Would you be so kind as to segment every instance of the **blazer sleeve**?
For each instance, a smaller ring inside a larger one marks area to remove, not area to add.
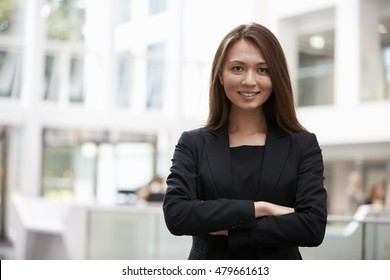
[[[233,250],[244,247],[304,246],[313,247],[321,244],[325,234],[327,219],[327,192],[323,185],[323,163],[322,154],[315,135],[310,133],[303,133],[297,136],[299,143],[302,139],[297,165],[295,203],[294,208],[296,212],[280,216],[267,216],[257,219],[254,228],[235,230],[229,231],[229,245]]]
[[[201,130],[194,130],[196,131],[183,132],[174,151],[170,173],[167,178],[167,189],[163,204],[163,211],[165,220],[167,227],[172,234],[179,235],[197,235],[217,231],[224,229],[228,230],[253,227],[255,223],[255,217],[253,201],[247,200],[235,200],[223,198],[219,198],[216,191],[215,199],[209,200],[203,200],[199,198],[198,188],[216,188],[212,185],[208,186],[197,186],[199,165],[204,163],[202,157],[204,146]]]

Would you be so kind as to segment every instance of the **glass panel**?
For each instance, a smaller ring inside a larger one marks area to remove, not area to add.
[[[66,198],[73,197],[78,200],[91,201],[96,198],[99,203],[123,203],[121,193],[134,193],[140,188],[146,185],[153,177],[155,170],[155,137],[129,134],[130,135],[120,134],[115,136],[117,141],[110,143],[108,132],[103,131],[66,131],[45,129],[43,137],[44,141],[42,167],[42,174],[43,196]]]
[[[130,189],[135,190],[142,186],[146,185],[153,176],[153,160],[154,146],[149,143],[121,143],[116,145],[116,149],[115,150],[117,159],[115,172],[116,184],[117,189]]]
[[[117,24],[125,23],[130,21],[131,19],[131,12],[132,0],[117,0],[116,3],[115,10],[115,14],[114,19],[115,19]]]
[[[156,230],[155,226],[156,222],[156,218],[154,214],[140,213],[100,212],[96,211],[92,211],[89,216],[89,244],[88,259],[101,259],[105,260],[112,259],[155,259],[156,244],[155,243]]]
[[[0,35],[20,35],[22,34],[24,14],[23,6],[25,1],[17,0],[0,0]]]
[[[84,41],[84,34],[85,8],[85,0],[47,0],[47,3],[43,10],[47,16],[46,29],[47,38],[52,39],[64,40],[69,41]]]
[[[69,95],[70,101],[76,103],[80,103],[84,101],[84,92],[83,88],[84,82],[84,57],[78,56],[73,56],[71,60],[70,77],[70,90]]]
[[[152,15],[163,12],[166,10],[166,0],[149,0],[149,15]]]
[[[364,26],[361,30],[361,88],[362,88],[360,97],[362,101],[385,100],[390,100],[390,7],[388,1],[375,0],[372,4],[374,8],[366,15],[363,15],[361,21]]]
[[[386,99],[390,99],[390,43],[389,41],[389,46],[385,46],[383,50],[383,59],[385,74],[385,94],[384,98]]]
[[[115,145],[109,144],[104,144],[100,145],[99,150],[97,189],[97,198],[100,202],[123,203],[131,203],[137,201],[136,197],[129,196],[137,191],[136,190],[144,186],[150,181],[153,176],[154,159],[153,155],[154,151],[153,145],[149,143],[119,143]]]
[[[96,194],[96,182],[97,174],[96,176],[97,156],[97,149],[98,145],[93,142],[85,142],[78,145],[74,148],[74,177],[73,181],[74,185],[74,194],[76,199],[82,201],[93,201]]]
[[[192,240],[191,236],[175,236],[170,233],[166,227],[160,206],[147,205],[139,208],[136,206],[118,209],[113,209],[109,212],[105,212],[100,210],[91,210],[89,214],[88,235],[88,259],[123,259],[125,260],[134,259],[138,260],[143,259],[186,259],[191,246]]]
[[[385,84],[384,87],[384,99],[390,99],[390,16],[381,20],[381,22],[378,27],[379,31],[381,35],[381,41],[382,57],[384,73],[385,78],[384,79]]]
[[[131,59],[129,55],[123,54],[118,59],[117,65],[116,88],[116,104],[120,107],[128,107],[130,103],[131,87],[131,78],[132,68]]]
[[[73,196],[73,147],[65,146],[61,146],[53,147],[47,146],[49,147],[44,147],[43,154],[43,195],[47,197],[61,197],[61,198]]]
[[[48,54],[45,58],[45,75],[44,96],[44,100],[49,100],[54,101],[58,100],[59,80],[58,71],[59,67],[57,66],[58,64],[58,60],[56,56]]]
[[[164,63],[165,43],[156,43],[158,44],[148,45],[148,56],[149,56],[147,68],[147,108],[160,109],[162,108],[163,89],[164,69]]]
[[[390,260],[390,223],[385,224],[377,223],[368,223],[365,225],[365,249],[363,258],[373,260]],[[378,218],[381,219],[389,219],[390,215],[390,212],[385,212],[385,211],[374,213],[370,214],[372,219]]]
[[[21,74],[20,70],[21,62],[21,56],[19,53],[8,51],[0,51],[0,97],[14,97],[18,98],[20,95],[20,79]]]
[[[324,105],[333,103],[333,85],[334,63],[334,30],[331,31],[301,36],[299,38],[299,60],[298,83],[298,106],[303,106]]]

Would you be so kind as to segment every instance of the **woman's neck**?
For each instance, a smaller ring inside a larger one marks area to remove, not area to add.
[[[265,143],[267,128],[267,123],[264,115],[262,111],[252,112],[245,111],[243,112],[231,111],[229,118],[229,133],[230,145],[231,147],[245,145],[264,145]]]

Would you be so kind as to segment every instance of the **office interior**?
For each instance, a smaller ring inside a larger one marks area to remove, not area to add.
[[[316,248],[301,248],[303,259],[390,259],[390,0],[294,0],[209,0],[1,0],[0,8],[0,259],[91,259],[187,259],[192,237],[171,235],[165,226],[160,205],[174,147],[182,131],[202,126],[207,118],[209,74],[215,49],[226,32],[239,24],[254,21],[265,25],[277,35],[286,53],[293,81],[298,116],[306,128],[316,134],[323,151],[329,208],[328,226],[323,244]],[[364,201],[356,208],[350,209],[348,192],[351,175],[358,175]],[[377,189],[377,198],[369,199],[372,189]]]

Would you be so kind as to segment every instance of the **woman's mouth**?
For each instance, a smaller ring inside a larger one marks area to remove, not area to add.
[[[260,93],[261,92],[243,92],[239,91],[238,93],[243,96],[246,97],[252,97]]]

